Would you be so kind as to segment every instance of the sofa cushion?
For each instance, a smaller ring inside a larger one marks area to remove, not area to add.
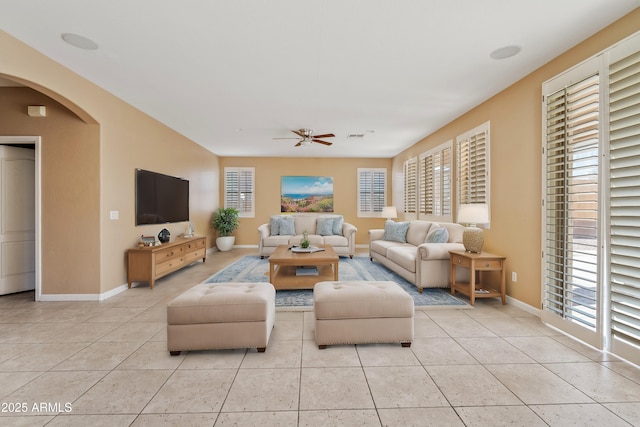
[[[279,236],[269,236],[263,239],[263,246],[266,247],[275,247],[281,245],[287,245],[289,244],[289,240],[291,236],[283,236],[277,235]]]
[[[307,215],[299,214],[294,216],[295,220],[295,232],[294,234],[298,235],[302,235],[305,231],[309,234],[318,234],[316,231],[316,223],[317,215]]]
[[[399,245],[388,248],[387,253],[387,258],[407,270],[413,273],[416,271],[416,267],[417,247],[407,243],[403,245]]]
[[[439,225],[449,230],[448,231],[449,236],[448,243],[462,243],[462,238],[464,231],[465,227],[460,224],[452,223],[444,223]]]
[[[322,236],[330,236],[334,234],[333,232],[334,218],[318,218],[316,225],[316,233]]]
[[[385,224],[383,240],[392,241],[403,243],[407,243],[407,231],[409,227],[410,223],[408,222],[402,222],[386,221]]]
[[[435,225],[431,227],[431,230],[427,236],[426,243],[447,243],[449,236],[447,228],[436,226]]]
[[[429,221],[419,220],[411,220],[410,223],[409,228],[407,232],[407,242],[417,246],[425,242],[428,233],[433,223]]]
[[[370,251],[377,253],[386,257],[387,255],[387,250],[391,247],[396,246],[400,243],[397,242],[384,240],[374,240],[370,242]]]
[[[308,239],[311,245],[313,246],[325,243],[324,238],[322,236],[314,234],[308,234]],[[297,236],[293,236],[289,237],[288,242],[289,245],[300,245],[301,242],[303,238],[303,235],[295,235]]]
[[[330,245],[333,247],[346,247],[350,244],[347,238],[341,235],[333,235],[331,236],[324,236],[324,244]]]

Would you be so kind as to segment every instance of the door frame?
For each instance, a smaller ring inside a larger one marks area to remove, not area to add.
[[[0,136],[0,145],[13,144],[35,145],[35,301],[41,301],[41,280],[42,276],[41,271],[41,141],[41,136]]]

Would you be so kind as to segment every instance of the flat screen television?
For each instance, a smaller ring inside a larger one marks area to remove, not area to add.
[[[189,181],[184,179],[146,170],[136,169],[135,181],[136,215],[136,225],[172,223],[189,221]]]

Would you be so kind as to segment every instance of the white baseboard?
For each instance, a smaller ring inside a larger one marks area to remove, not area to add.
[[[128,284],[123,284],[123,285],[101,294],[41,294],[39,301],[48,301],[52,302],[69,301],[100,301],[105,300],[111,297],[121,293],[128,289]]]
[[[536,308],[533,306],[526,304],[521,301],[511,297],[507,295],[506,298],[508,304],[512,305],[528,313],[538,317],[540,318],[541,316],[541,310]]]

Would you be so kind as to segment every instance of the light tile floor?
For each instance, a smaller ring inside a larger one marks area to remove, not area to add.
[[[205,264],[200,263],[160,280],[152,291],[145,283],[102,302],[33,302],[33,292],[0,297],[0,425],[51,426],[214,426],[382,426],[491,426],[508,425],[531,426],[619,426],[640,425],[640,369],[574,341],[543,325],[538,318],[495,299],[478,301],[473,309],[433,309],[415,312],[415,340],[409,349],[396,345],[333,346],[320,351],[314,343],[312,312],[277,312],[275,328],[265,354],[250,350],[188,352],[172,358],[166,350],[166,303],[178,294],[220,270],[241,255],[256,253],[249,249],[211,254]]]

